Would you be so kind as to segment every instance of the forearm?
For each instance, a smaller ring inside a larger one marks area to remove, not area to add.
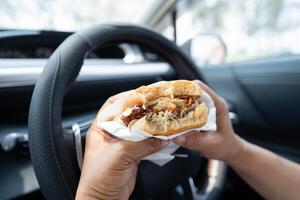
[[[271,200],[288,199],[299,199],[300,195],[299,184],[300,186],[300,165],[294,163],[258,146],[245,142],[243,150],[236,158],[228,162],[229,165],[250,185],[259,193],[264,197]]]

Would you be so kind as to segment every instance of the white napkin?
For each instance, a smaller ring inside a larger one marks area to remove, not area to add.
[[[158,138],[164,140],[169,140],[184,134],[190,131],[186,131],[178,133],[173,135],[167,136],[154,136],[141,130],[134,128],[130,129],[119,122],[113,121],[107,121],[107,119],[112,119],[114,116],[119,115],[123,112],[123,106],[125,99],[124,97],[118,101],[114,103],[101,112],[100,116],[98,118],[97,124],[108,132],[117,137],[121,139],[130,141],[134,142],[138,142],[146,139],[150,137]],[[192,130],[199,131],[200,135],[202,133],[200,131],[216,131],[216,109],[213,101],[209,95],[203,91],[202,101],[207,105],[208,111],[208,118],[207,122],[204,126],[194,129],[190,129]],[[156,153],[150,155],[142,159],[151,161],[157,165],[162,166],[173,159],[175,156],[170,154],[174,153],[174,152],[180,147],[172,142],[169,142],[168,146]]]

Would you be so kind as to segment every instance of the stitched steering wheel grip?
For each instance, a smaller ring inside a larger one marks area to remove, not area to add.
[[[88,51],[102,45],[125,42],[128,43],[133,43],[144,46],[154,51],[172,65],[179,78],[192,80],[193,79],[204,79],[198,73],[194,64],[176,45],[159,34],[145,28],[123,25],[97,25],[90,28],[75,33],[66,39],[55,51],[49,59],[44,69],[35,86],[31,101],[28,124],[29,132],[29,145],[31,158],[35,173],[42,192],[46,199],[74,199],[80,175],[80,171],[77,165],[74,150],[74,143],[72,135],[62,128],[62,108],[64,96],[78,75],[83,63],[84,58]]]

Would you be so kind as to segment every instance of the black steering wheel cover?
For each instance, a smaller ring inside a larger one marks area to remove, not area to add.
[[[72,159],[74,155],[70,151],[67,147],[66,138],[69,135],[62,129],[62,113],[63,97],[78,75],[83,63],[84,58],[87,52],[96,47],[114,42],[124,42],[140,44],[149,48],[156,52],[168,61],[174,68],[181,79],[202,79],[198,75],[196,67],[176,45],[160,35],[148,29],[133,26],[115,25],[97,25],[88,29],[76,33],[67,38],[55,51],[49,60],[35,86],[30,107],[28,127],[29,129],[29,141],[30,153],[35,173],[41,189],[46,199],[74,199],[79,179],[79,171],[77,166]]]

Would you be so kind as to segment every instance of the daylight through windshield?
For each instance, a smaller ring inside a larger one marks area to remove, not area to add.
[[[60,30],[77,30],[98,23],[110,23],[117,22],[136,23],[141,24],[144,17],[154,3],[158,2],[155,0],[131,0],[129,1],[117,0],[44,0],[0,0],[0,29],[27,29]]]

